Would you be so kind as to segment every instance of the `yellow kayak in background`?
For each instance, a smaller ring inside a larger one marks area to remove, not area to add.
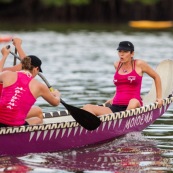
[[[163,29],[173,27],[173,22],[171,21],[155,21],[145,20],[141,20],[139,21],[130,21],[129,24],[130,27],[144,29]]]

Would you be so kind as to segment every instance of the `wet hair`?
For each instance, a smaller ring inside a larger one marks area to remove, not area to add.
[[[22,70],[27,70],[31,71],[34,69],[32,68],[36,68],[31,64],[31,58],[27,56],[21,60],[22,66]]]

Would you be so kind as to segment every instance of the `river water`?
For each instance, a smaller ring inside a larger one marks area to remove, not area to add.
[[[60,90],[62,98],[68,103],[73,105],[79,107],[87,103],[100,104],[113,96],[114,92],[113,78],[114,70],[113,64],[118,58],[116,49],[120,41],[124,40],[128,40],[134,43],[135,47],[135,54],[134,58],[139,58],[145,60],[154,68],[164,59],[173,59],[173,34],[169,32],[129,32],[131,33],[117,31],[115,32],[92,32],[82,31],[78,32],[58,33],[49,31],[39,31],[37,32],[13,32],[15,33],[4,32],[0,33],[3,35],[11,35],[15,37],[19,37],[23,39],[23,48],[27,54],[34,54],[41,58],[43,62],[42,68],[44,76],[48,79],[49,83],[55,88]],[[61,152],[29,154],[15,157],[10,156],[0,157],[0,172],[8,172],[14,173],[18,172],[47,173],[72,173],[76,172],[81,173],[99,172],[104,173],[122,173],[131,172],[135,173],[152,172],[169,172],[173,171],[173,105],[171,105],[166,113],[153,124],[141,132],[134,132],[105,143],[78,149],[70,150]],[[65,109],[61,104],[59,107],[53,107],[49,105],[42,99],[38,99],[37,104],[46,112]],[[146,94],[150,90],[152,79],[145,75],[143,79],[142,90],[142,94]],[[6,67],[13,64],[13,57],[10,55],[6,63]],[[14,48],[10,42],[13,52]],[[1,47],[6,44],[2,43]],[[39,77],[36,78],[41,81]]]

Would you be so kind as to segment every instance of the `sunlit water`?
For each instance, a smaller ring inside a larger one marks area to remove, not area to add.
[[[44,75],[52,86],[60,90],[62,98],[68,103],[80,107],[86,103],[101,104],[113,96],[115,88],[112,81],[114,72],[113,64],[118,58],[116,49],[120,41],[124,40],[128,40],[133,42],[135,46],[135,58],[139,58],[145,60],[154,68],[164,59],[173,59],[173,35],[167,32],[147,33],[138,32],[134,33],[110,32],[72,32],[68,33],[44,32],[29,32],[11,33],[5,32],[1,34],[7,34],[23,38],[23,48],[27,54],[34,54],[41,58],[43,62],[42,68]],[[120,138],[100,144],[79,149],[60,152],[31,154],[13,157],[0,157],[0,172],[27,172],[66,173],[81,172],[88,173],[92,172],[113,173],[122,173],[131,172],[136,173],[141,172],[164,172],[173,171],[173,125],[172,121],[173,117],[173,105],[171,105],[166,113],[153,124],[142,132],[134,132]],[[49,105],[42,99],[38,99],[37,104],[46,112],[65,109],[61,104],[59,107],[53,107]],[[152,80],[146,76],[143,77],[142,94],[148,92],[151,86]],[[11,55],[7,61],[6,66],[13,65],[13,58]],[[15,49],[12,46],[12,51]],[[41,81],[39,77],[36,78]]]

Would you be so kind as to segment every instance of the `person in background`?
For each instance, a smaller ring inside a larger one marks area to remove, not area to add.
[[[143,106],[143,103],[140,94],[141,91],[142,77],[144,73],[148,74],[151,78],[153,78],[155,83],[156,89],[156,100],[158,104],[159,109],[163,104],[162,93],[161,81],[160,77],[145,61],[138,59],[134,59],[134,45],[129,41],[121,41],[117,49],[118,51],[119,61],[115,62],[114,65],[116,72],[115,72],[113,81],[115,86],[116,86],[116,91],[113,98],[112,98],[105,103],[111,103],[111,106],[107,107],[100,106],[89,104],[83,106],[84,110],[88,111],[97,116],[101,115],[106,114],[133,109]]]
[[[19,71],[14,71],[8,70],[2,71],[3,66],[10,51],[10,50],[5,47],[1,51],[2,55],[3,55],[0,61],[0,82],[3,83],[3,87],[0,100],[0,127],[13,126],[30,125],[41,124],[43,120],[38,117],[34,117],[28,118],[27,115],[29,111],[34,104],[37,98],[41,97],[47,101],[51,105],[55,106],[59,105],[60,101],[60,94],[58,90],[51,92],[46,85],[40,82],[34,78],[39,72],[42,72],[41,66],[42,62],[39,58],[33,55],[29,55],[22,59],[21,64],[23,69]]]
[[[27,115],[27,118],[36,117],[37,117],[43,120],[43,114],[42,109],[38,106],[33,105]],[[22,40],[19,38],[13,38],[12,40],[13,44],[17,50],[18,53],[20,58],[23,59],[25,56],[26,58],[26,55],[21,46],[22,44]],[[22,65],[23,64],[19,63],[15,65],[10,67],[5,67],[4,69],[4,63],[5,61],[1,64],[0,65],[2,67],[2,71],[9,70],[15,72],[15,71],[19,71],[22,69]],[[1,94],[3,85],[4,84],[0,83],[0,96]],[[5,48],[4,49],[5,51]]]

